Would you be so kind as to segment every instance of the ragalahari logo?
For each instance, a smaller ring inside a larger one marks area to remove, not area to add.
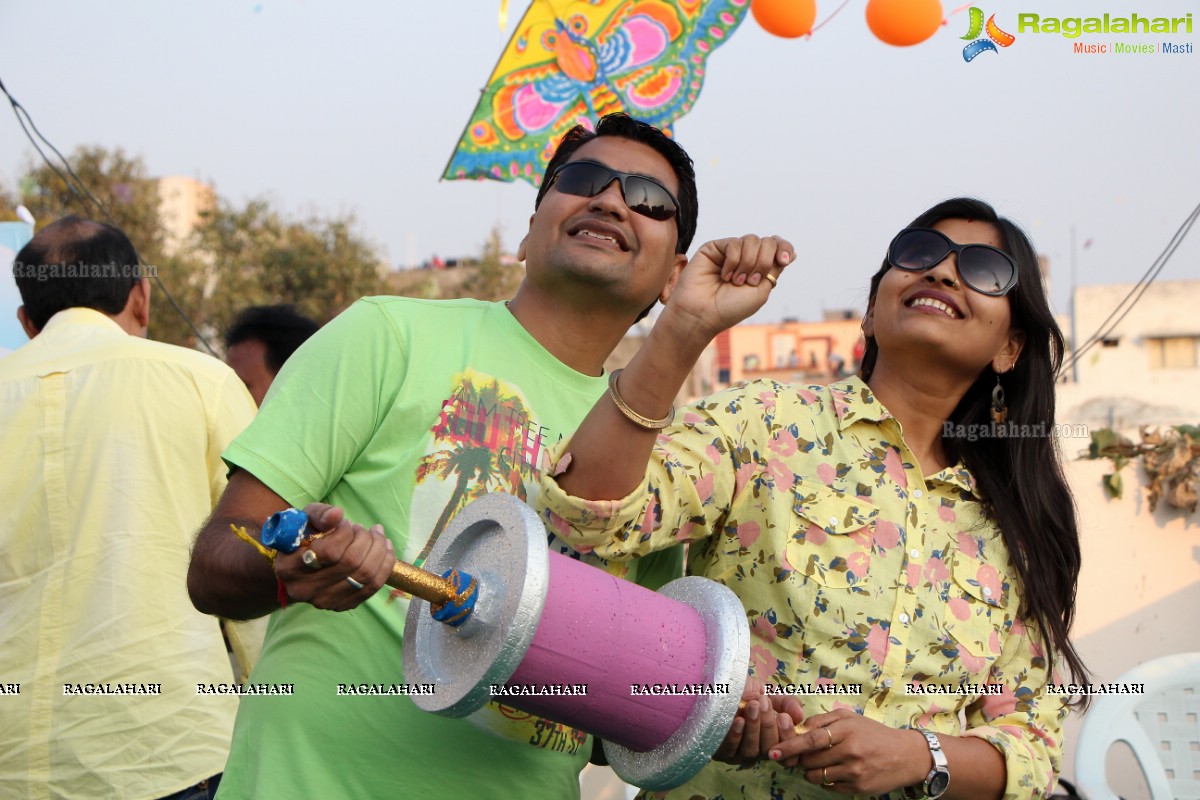
[[[997,52],[997,45],[1001,47],[1009,47],[1015,40],[1014,36],[1000,29],[996,23],[994,13],[984,24],[984,13],[980,8],[972,6],[969,10],[969,28],[967,34],[961,37],[964,40],[972,40],[964,47],[963,57],[966,62],[970,62],[979,55],[986,51]],[[985,31],[988,38],[980,38]]]

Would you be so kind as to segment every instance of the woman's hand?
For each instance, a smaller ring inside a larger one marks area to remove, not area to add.
[[[769,755],[786,768],[798,762],[806,780],[835,792],[852,795],[877,795],[924,781],[933,764],[927,742],[919,731],[894,729],[844,708],[809,718],[805,725],[809,731],[780,743]]]
[[[796,726],[803,718],[803,709],[794,697],[764,694],[760,680],[751,677],[747,682],[739,709],[723,742],[713,756],[714,760],[737,765],[749,764],[767,758],[769,754],[779,743],[798,736]]]
[[[690,332],[694,330],[705,344],[715,335],[752,315],[764,304],[784,268],[795,259],[795,250],[790,242],[778,236],[745,236],[708,241],[697,250],[682,273],[679,281],[668,296],[659,324],[665,319]]]

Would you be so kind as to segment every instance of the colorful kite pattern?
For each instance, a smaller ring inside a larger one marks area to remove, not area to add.
[[[564,133],[578,123],[590,126],[603,115],[621,110],[669,132],[672,123],[691,109],[702,87],[707,57],[735,31],[749,7],[749,0],[533,0],[504,51],[443,175],[444,179],[487,178],[509,181],[522,178],[538,186],[545,166]]]

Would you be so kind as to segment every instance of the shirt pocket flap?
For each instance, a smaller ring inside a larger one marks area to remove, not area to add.
[[[1014,597],[1009,580],[995,565],[966,555],[959,551],[954,554],[950,570],[952,579],[947,607],[946,626],[949,633],[961,648],[974,658],[969,660],[964,658],[963,667],[975,677],[984,677],[1003,648],[1003,633],[1007,628],[1013,612],[1007,607]]]
[[[1006,575],[990,563],[971,557],[959,551],[954,554],[951,572],[955,584],[964,592],[979,601],[995,608],[1008,608],[1011,597],[1011,584]]]
[[[812,486],[801,481],[794,491],[792,528],[786,547],[788,561],[795,569],[824,586],[844,589],[855,585],[866,577],[871,561],[871,530],[879,510],[858,497],[849,497],[823,485]]]
[[[853,533],[872,524],[878,515],[878,510],[868,502],[855,497],[848,497],[822,484],[815,486],[800,480],[794,490],[793,510],[796,515],[816,525],[829,535],[843,535]]]

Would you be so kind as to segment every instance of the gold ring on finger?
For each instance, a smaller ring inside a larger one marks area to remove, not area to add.
[[[764,278],[772,284],[772,287],[777,287],[778,283],[777,282],[777,278],[769,273],[764,273]]]
[[[828,746],[824,749],[832,749],[834,745],[832,734],[828,726],[824,728],[829,738]]]
[[[822,770],[822,786],[830,786],[834,785],[834,782],[829,780],[827,773],[827,768],[823,767]]]

